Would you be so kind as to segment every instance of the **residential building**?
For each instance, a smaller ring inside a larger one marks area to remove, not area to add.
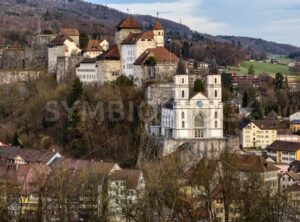
[[[286,172],[281,175],[280,176],[280,182],[281,190],[284,190],[289,187],[296,183],[299,183],[300,181],[300,174],[298,174],[295,172],[291,170],[287,172]]]
[[[272,143],[277,139],[277,130],[280,128],[278,120],[253,120],[244,127],[242,128],[240,138],[240,143],[241,147],[246,148],[254,148],[252,147],[260,148],[264,149],[265,148]]]
[[[173,93],[174,92],[173,98],[163,104],[161,114],[161,132],[162,136],[178,139],[192,139],[215,138],[223,138],[223,110],[222,95],[221,76],[216,73],[207,74],[206,85],[206,94],[202,93],[190,93],[190,87],[189,80],[183,60],[181,59],[178,66],[177,73],[174,77]]]
[[[289,118],[290,122],[297,120],[295,121],[300,121],[300,111],[299,111],[295,113],[291,115],[290,116]]]
[[[300,120],[292,120],[290,123],[290,128],[292,132],[300,132]]]
[[[91,41],[90,39],[86,47],[82,50],[83,54],[84,57],[93,58],[95,58],[100,55],[105,51],[107,50],[103,49],[98,40],[92,39]]]
[[[143,199],[145,192],[145,182],[143,174],[140,170],[116,170],[109,175],[108,184],[108,210],[110,213],[109,221],[115,221],[113,222],[122,221],[130,221],[130,216],[139,214],[138,209],[143,209],[143,205],[144,201]]]
[[[97,65],[96,63],[97,59],[95,58],[85,58],[77,65],[76,70],[76,75],[80,80],[81,82],[86,83],[96,83],[100,81],[100,77],[98,74],[97,69]]]
[[[300,160],[300,143],[298,142],[278,141],[274,141],[273,143],[266,148],[267,154],[268,155],[272,157],[276,158],[276,162],[282,163],[286,163],[288,164],[294,161],[295,160]]]
[[[79,38],[80,34],[78,29],[74,28],[60,28],[58,35],[62,35],[70,37],[78,46],[79,44]]]

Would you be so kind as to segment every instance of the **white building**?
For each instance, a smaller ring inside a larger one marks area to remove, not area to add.
[[[95,83],[100,81],[100,76],[98,75],[97,68],[96,59],[94,58],[84,58],[76,68],[76,76],[79,77],[80,81],[84,83]]]
[[[177,73],[174,77],[174,98],[163,104],[161,118],[161,134],[164,136],[179,139],[190,139],[213,138],[223,138],[223,107],[222,98],[221,75],[217,74],[211,74],[207,75],[206,88],[206,95],[199,93],[190,93],[189,79],[184,66],[183,60],[180,60]]]
[[[87,45],[83,50],[83,56],[86,57],[91,58],[95,58],[100,55],[105,51],[100,44],[101,43],[97,40],[93,39],[91,41],[90,39]]]
[[[295,121],[295,120],[300,121],[300,111],[299,111],[295,113],[291,115],[290,116],[290,122]]]

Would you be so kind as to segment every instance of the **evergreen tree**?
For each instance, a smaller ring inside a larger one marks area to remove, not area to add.
[[[256,120],[258,119],[262,119],[263,117],[263,113],[261,105],[257,100],[255,100],[252,106],[253,109],[251,114],[251,118]]]
[[[80,32],[79,41],[81,50],[82,49],[84,49],[87,45],[89,41],[89,38],[87,34],[83,32]]]
[[[255,75],[255,72],[254,67],[255,66],[251,65],[250,66],[248,69],[248,74],[251,75]]]
[[[204,84],[202,80],[200,79],[196,79],[194,83],[194,92],[204,92]]]
[[[74,102],[78,100],[82,94],[83,90],[82,81],[81,83],[79,78],[76,78],[74,81],[72,88],[72,90],[68,98],[67,97],[67,102],[70,108],[71,107],[72,107],[74,103]]]
[[[246,107],[248,104],[248,95],[247,91],[244,91],[242,101],[242,107]]]
[[[12,146],[21,146],[21,145],[18,133],[16,132],[15,131],[12,142]]]
[[[285,77],[284,88],[287,89],[289,88],[288,79],[287,74]]]
[[[275,79],[273,83],[274,85],[275,90],[281,90],[283,88],[284,82],[284,78],[282,74],[280,73],[276,73]]]

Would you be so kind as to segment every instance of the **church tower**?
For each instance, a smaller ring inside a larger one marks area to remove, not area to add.
[[[211,63],[209,67],[209,74],[207,75],[206,84],[206,94],[208,99],[212,102],[211,106],[212,104],[210,113],[208,117],[208,127],[212,130],[209,130],[209,137],[220,138],[224,137],[223,136],[223,113],[222,92],[222,87],[221,76],[218,71],[218,66],[215,58],[213,58]]]
[[[176,74],[174,77],[174,106],[175,124],[176,128],[173,133],[173,137],[178,139],[183,138],[187,138],[188,136],[188,115],[187,111],[186,106],[187,101],[189,101],[189,81],[186,69],[184,60],[181,58],[178,65]]]
[[[164,47],[164,29],[162,25],[160,23],[158,19],[157,19],[152,29],[154,34],[154,39],[156,43],[157,47]]]
[[[123,40],[131,33],[139,33],[141,32],[141,28],[140,24],[136,21],[134,19],[132,16],[129,15],[119,23],[115,28],[116,28],[115,35],[115,42],[119,47],[120,49],[120,46]]]

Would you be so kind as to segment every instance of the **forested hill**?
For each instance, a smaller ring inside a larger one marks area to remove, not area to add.
[[[12,41],[29,42],[28,38],[30,35],[47,29],[56,32],[61,27],[72,27],[80,29],[80,31],[90,34],[97,32],[101,33],[102,37],[112,39],[113,35],[113,27],[126,15],[121,12],[103,5],[98,5],[78,0],[0,0],[0,34],[2,38],[0,38],[0,45]],[[207,38],[223,42],[233,41],[237,42],[240,41],[243,45],[247,45],[251,42],[252,49],[274,54],[287,54],[299,50],[297,47],[265,41],[260,39],[256,39],[244,37],[224,36],[213,36],[206,34],[201,34],[193,32],[189,27],[169,20],[161,19],[161,23],[168,31],[172,31],[174,35],[186,38],[203,39]],[[136,15],[138,21],[146,28],[154,22],[155,18],[147,15]]]

